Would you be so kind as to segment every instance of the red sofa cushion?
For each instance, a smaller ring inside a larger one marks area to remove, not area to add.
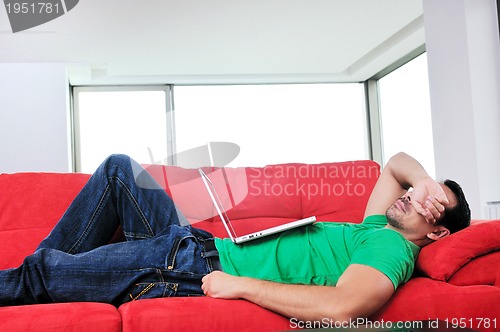
[[[28,173],[18,173],[16,174],[0,174],[0,240],[1,250],[0,269],[10,268],[19,266],[25,257],[32,254],[41,241],[45,238],[62,215],[70,203],[88,180],[89,175],[83,174]]]
[[[64,331],[67,332],[78,332],[82,331],[91,332],[106,331],[113,332],[117,332],[121,331],[121,317],[117,309],[111,305],[100,303],[62,303],[60,304],[28,305],[24,306],[0,307],[0,331],[5,332],[33,331],[54,332]]]
[[[492,221],[477,221],[473,223],[468,227],[443,239],[430,244],[422,248],[416,263],[416,270],[424,275],[436,280],[447,281],[459,270],[465,265],[475,258],[500,249],[500,220]]]
[[[361,223],[363,219],[366,205],[370,195],[380,174],[380,166],[376,163],[372,161],[356,161],[352,162],[329,163],[314,165],[304,165],[300,167],[306,168],[306,176],[301,176],[299,183],[301,187],[304,191],[302,195],[302,214],[304,218],[311,215],[316,215],[319,221],[331,221]]]
[[[277,331],[290,330],[290,321],[285,317],[264,309],[250,302],[242,300],[226,300],[203,297],[185,297],[183,298],[148,299],[123,304],[119,309],[123,319],[123,332],[150,331],[162,332],[207,331],[246,331],[250,332],[259,331]]]

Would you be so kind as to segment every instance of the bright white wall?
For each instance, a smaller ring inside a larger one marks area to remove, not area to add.
[[[474,218],[485,217],[484,210],[487,202],[500,200],[500,132],[500,49],[495,0],[423,0],[429,75],[436,168],[438,178],[452,178],[461,183],[468,197]]]
[[[70,171],[69,160],[69,145],[67,119],[68,101],[68,86],[65,66],[61,64],[28,64],[0,63],[0,173],[8,173],[26,171],[42,171],[65,172]]]

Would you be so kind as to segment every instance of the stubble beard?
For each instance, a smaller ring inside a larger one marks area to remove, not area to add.
[[[390,211],[391,209],[389,208],[386,212],[386,216],[388,224],[397,229],[403,230],[404,228],[402,220],[402,217],[395,214]]]

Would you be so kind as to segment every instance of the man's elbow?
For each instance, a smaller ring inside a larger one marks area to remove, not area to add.
[[[356,320],[361,317],[365,316],[363,312],[360,308],[351,306],[348,304],[343,305],[333,304],[327,304],[323,309],[322,318],[327,318],[333,321],[338,322],[351,322]]]
[[[383,305],[386,301],[386,299],[377,299],[369,297],[357,297],[353,295],[341,301],[329,301],[328,303],[324,303],[322,316],[337,322],[351,322],[356,321],[361,318],[365,318],[370,316],[377,312]]]

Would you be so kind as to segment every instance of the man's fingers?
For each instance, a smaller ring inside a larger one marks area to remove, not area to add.
[[[435,220],[439,219],[445,211],[445,205],[437,199],[432,197],[428,197],[427,202],[427,207],[432,214]]]
[[[442,193],[441,194],[434,197],[433,197],[435,201],[442,205],[446,205],[449,204],[449,200],[443,190],[441,188]]]
[[[202,283],[201,287],[203,291],[204,295],[208,296],[209,288],[210,274],[208,274],[201,278]]]
[[[436,212],[440,214],[445,211],[445,207],[443,203],[442,203],[437,199],[430,196],[427,199],[427,205],[429,209],[436,210]]]
[[[414,201],[412,201],[412,205],[414,206],[415,210],[425,218],[428,223],[435,223],[437,218],[436,216],[431,210],[430,206],[427,205],[427,202],[422,203]],[[436,210],[434,206],[435,213],[439,214],[439,211]]]

